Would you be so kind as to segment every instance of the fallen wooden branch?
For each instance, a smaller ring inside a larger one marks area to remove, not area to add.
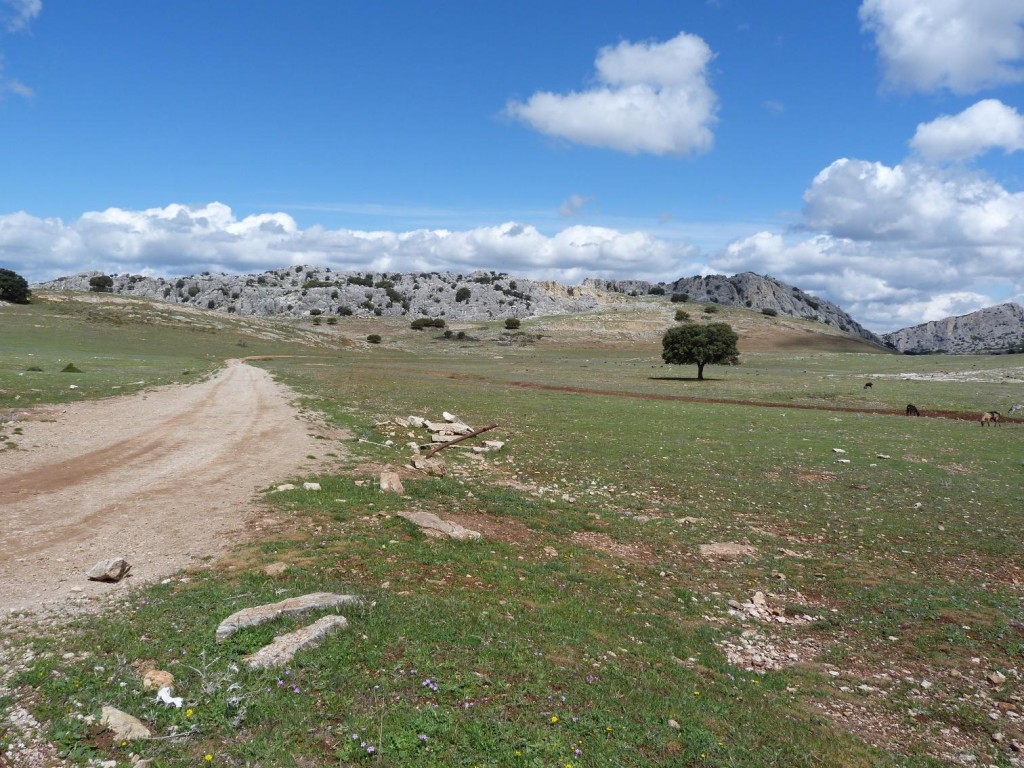
[[[428,459],[436,453],[445,448],[493,429],[499,426],[498,424],[493,424],[460,436],[453,440],[445,443],[438,444],[425,454],[424,459]]]

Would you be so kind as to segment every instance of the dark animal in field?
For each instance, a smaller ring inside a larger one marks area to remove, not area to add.
[[[906,416],[922,416],[919,410],[916,406],[912,404],[908,404],[906,408]]]
[[[990,411],[982,414],[980,421],[982,426],[990,425],[996,426],[1000,425],[1001,417],[1000,413],[996,411]]]
[[[865,383],[863,388],[866,389],[872,388],[873,387],[873,383],[869,381]]]
[[[1016,403],[1010,407],[1008,411],[1008,415],[1011,415],[1019,411],[1024,411],[1024,403]]]

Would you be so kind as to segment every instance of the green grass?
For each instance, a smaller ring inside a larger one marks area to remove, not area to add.
[[[995,702],[1018,695],[1024,636],[1021,630],[1021,425],[985,430],[973,422],[897,415],[909,401],[928,411],[979,411],[1020,399],[1020,384],[999,375],[974,383],[883,378],[864,391],[867,375],[1020,369],[1020,357],[938,358],[796,350],[750,353],[737,368],[708,368],[706,382],[689,381],[695,371],[661,366],[656,345],[572,348],[564,338],[513,348],[488,340],[460,346],[424,337],[373,348],[259,362],[355,437],[342,472],[315,477],[322,492],[288,491],[267,496],[276,534],[246,546],[213,568],[137,592],[121,609],[76,622],[61,636],[15,637],[33,648],[35,659],[15,681],[69,760],[122,758],[132,750],[162,765],[645,766],[938,766],[964,751],[1003,766],[1012,754],[989,738],[997,729],[1014,736],[1014,722],[988,719]],[[245,629],[218,646],[213,630],[231,610],[325,589],[362,595],[364,608],[346,611],[351,626],[278,672],[249,672],[241,657],[312,616]],[[504,450],[478,461],[450,447],[450,476],[409,478],[404,497],[381,494],[373,484],[376,468],[406,463],[406,430],[385,422],[411,413],[436,418],[446,409],[475,425],[497,423]],[[59,337],[18,332],[15,349],[57,362],[69,358],[59,339],[72,337],[76,322],[110,360],[110,380],[130,379],[135,356],[169,372],[195,363],[196,332],[165,327],[158,360],[146,356],[150,328],[91,335],[94,323],[78,316]],[[800,648],[797,663],[760,675],[730,664],[720,646],[754,627],[781,648]],[[191,735],[122,747],[76,716],[94,713],[110,703],[143,718],[157,733]],[[427,510],[484,530],[483,541],[460,543],[428,539],[395,512]],[[761,625],[729,615],[729,600],[746,601],[758,589],[812,622]],[[141,690],[140,659],[173,672],[184,709],[166,709]],[[710,542],[748,542],[757,552],[741,561],[704,561],[697,549]],[[208,365],[232,354],[235,337],[219,330],[201,350]],[[3,397],[30,393],[22,377],[7,377]],[[963,734],[956,754],[941,746],[941,728]],[[279,560],[290,564],[283,576],[267,577],[260,567]],[[668,395],[754,403],[643,399],[642,395]],[[824,708],[847,705],[860,716],[828,718]],[[1001,669],[1009,681],[997,688],[982,677]],[[864,740],[898,728],[900,735],[872,746]]]

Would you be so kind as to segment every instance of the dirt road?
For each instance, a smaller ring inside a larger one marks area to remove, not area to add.
[[[59,609],[116,590],[159,579],[206,557],[222,553],[239,535],[258,488],[314,468],[309,455],[322,456],[326,443],[314,439],[314,426],[299,416],[292,393],[260,369],[235,360],[210,379],[190,386],[171,386],[121,398],[51,407],[18,424],[24,433],[13,437],[19,447],[0,452],[0,617],[15,609]],[[116,586],[86,580],[84,573],[98,560],[123,555],[132,565],[131,576]]]

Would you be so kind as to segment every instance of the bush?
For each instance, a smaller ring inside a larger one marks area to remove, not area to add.
[[[353,312],[352,308],[346,305],[338,306],[337,314],[341,316],[352,316]]]
[[[676,322],[687,322],[691,320],[691,316],[690,313],[682,309],[677,309],[675,313],[675,318],[674,318]]]
[[[684,303],[688,301],[689,297],[688,293],[673,293],[671,296],[671,302],[676,303]]]
[[[455,295],[455,302],[464,302],[468,301],[471,295],[470,289],[466,287],[463,287],[458,289]]]
[[[703,310],[705,314],[714,314],[719,312],[719,307],[714,304],[710,304],[705,306]]]
[[[458,340],[464,340],[468,338],[465,332],[463,331],[458,331],[456,334],[455,338]]]
[[[664,287],[658,286],[653,286],[648,290],[649,295],[664,295],[665,291]]]
[[[81,373],[81,370],[76,367],[73,363],[69,363],[60,371],[66,373]]]
[[[371,344],[377,344],[381,343],[382,339],[381,335],[375,334],[371,334],[366,337],[366,341]]]
[[[517,318],[508,318],[505,320],[504,327],[508,330],[515,330],[519,329],[521,325],[521,321]]]
[[[317,308],[314,308],[310,310],[310,315],[316,317],[314,316],[318,316],[322,314],[322,310],[321,310]]]
[[[95,292],[112,292],[113,282],[112,276],[104,275],[97,275],[89,278],[90,291]]]
[[[777,309],[769,308],[763,308],[760,312],[764,315],[774,317],[778,315]]]
[[[0,300],[6,301],[18,304],[24,304],[29,302],[30,293],[27,282],[23,277],[9,269],[4,269],[0,268]]]
[[[413,320],[410,324],[410,328],[414,330],[422,330],[433,325],[433,319],[426,317],[421,317]]]
[[[433,327],[440,328],[445,328],[447,322],[443,318],[437,317],[432,322]]]
[[[198,286],[190,286],[187,291],[188,295],[193,298],[199,294],[201,290]]]

